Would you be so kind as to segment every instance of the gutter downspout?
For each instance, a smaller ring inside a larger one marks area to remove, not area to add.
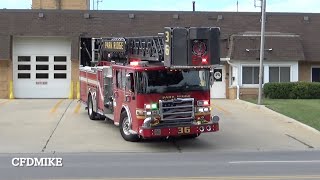
[[[240,92],[240,87],[238,81],[236,86],[237,88],[237,100],[239,100]],[[230,62],[230,58],[226,58],[227,63],[233,67],[238,67]]]

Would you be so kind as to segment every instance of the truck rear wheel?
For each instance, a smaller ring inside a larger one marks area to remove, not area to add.
[[[96,120],[98,119],[97,117],[97,113],[94,111],[93,106],[93,102],[92,97],[90,94],[88,97],[87,108],[88,106],[88,115],[91,120]]]
[[[120,124],[120,132],[122,136],[126,141],[135,142],[139,141],[140,139],[138,135],[134,134],[133,135],[130,131],[131,129],[129,119],[127,114],[125,110],[124,112],[122,112],[120,117],[120,121],[119,126]]]

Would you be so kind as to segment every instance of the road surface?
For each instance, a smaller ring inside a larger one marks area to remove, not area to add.
[[[274,152],[214,152],[194,153],[190,152],[182,153],[82,153],[70,154],[66,153],[58,154],[49,154],[45,153],[41,154],[0,154],[0,171],[1,179],[11,180],[12,179],[120,179],[134,179],[138,180],[145,179],[176,179],[260,179],[320,179],[320,151],[288,151]],[[11,162],[13,157],[59,157],[63,158],[63,167],[12,167]]]

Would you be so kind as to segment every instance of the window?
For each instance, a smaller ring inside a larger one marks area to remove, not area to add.
[[[259,84],[259,67],[243,67],[242,70],[242,84]]]
[[[54,70],[67,70],[67,66],[65,65],[54,65]]]
[[[36,56],[36,61],[39,62],[48,62],[49,61],[49,57],[47,56]]]
[[[118,69],[116,72],[116,86],[117,88],[121,88],[121,73]]]
[[[290,82],[290,67],[269,67],[269,82]]]
[[[18,56],[18,62],[30,62],[30,56]]]
[[[55,56],[54,58],[54,62],[66,62],[67,60],[66,56]]]
[[[132,92],[134,92],[134,78],[133,73],[129,73],[128,75],[127,73],[126,79],[127,77],[127,82],[126,80],[127,86],[126,84],[127,90],[128,90]]]
[[[48,73],[36,73],[36,78],[39,79],[48,79],[49,76]]]
[[[36,65],[36,70],[49,70],[49,65]]]
[[[30,79],[30,73],[18,73],[18,79]]]
[[[135,90],[139,93],[162,93],[177,92],[200,91],[208,91],[210,87],[209,84],[209,70],[201,70],[186,69],[182,70],[173,71],[165,70],[160,70],[140,72],[136,73],[136,83],[137,89]]]
[[[126,75],[124,70],[123,69],[121,76],[121,81],[122,85],[121,83],[121,88],[124,89],[126,85]]]
[[[320,67],[318,68],[312,68],[312,82],[320,82]]]
[[[66,73],[54,73],[54,79],[66,79],[67,77]]]
[[[31,65],[18,65],[18,70],[30,70],[31,69]]]

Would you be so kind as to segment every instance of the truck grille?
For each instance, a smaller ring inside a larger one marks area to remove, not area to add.
[[[179,99],[169,100],[160,100],[159,103],[159,107],[161,118],[162,121],[166,121],[169,123],[168,121],[172,121],[176,122],[178,121],[182,123],[182,122],[189,123],[194,119],[194,99],[192,98],[177,98]]]

